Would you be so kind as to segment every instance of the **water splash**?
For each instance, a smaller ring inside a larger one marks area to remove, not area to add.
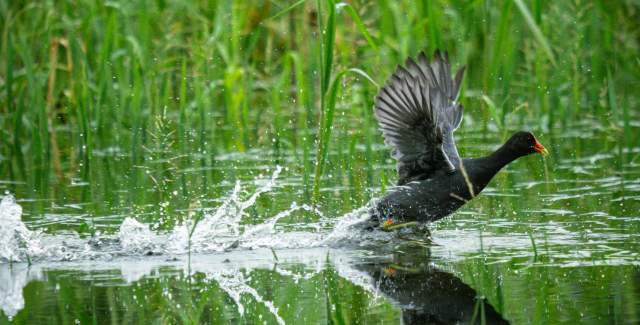
[[[13,196],[6,194],[0,203],[0,263],[33,261],[38,262],[92,260],[111,260],[122,256],[167,255],[173,258],[189,253],[194,254],[219,253],[234,250],[248,251],[261,248],[286,249],[319,247],[362,248],[368,249],[373,247],[393,250],[404,241],[420,244],[425,234],[416,233],[420,238],[407,238],[406,233],[386,232],[367,229],[370,208],[375,204],[375,200],[340,217],[325,216],[314,207],[294,202],[286,209],[269,216],[259,216],[263,222],[249,225],[246,211],[256,203],[257,198],[275,188],[281,168],[276,168],[271,177],[257,181],[258,187],[252,192],[247,191],[239,181],[222,201],[219,207],[202,211],[201,218],[197,219],[192,216],[168,232],[156,232],[151,230],[149,225],[130,218],[125,218],[116,234],[104,234],[86,239],[73,232],[48,234],[28,229],[21,219],[22,209]],[[622,251],[614,246],[602,244],[640,239],[637,234],[621,234],[609,229],[604,229],[602,234],[578,232],[571,223],[559,224],[549,222],[529,223],[529,229],[504,233],[504,228],[512,229],[514,220],[492,218],[490,223],[473,219],[455,217],[430,226],[437,229],[431,240],[439,245],[431,246],[431,254],[452,260],[479,257],[488,260],[503,261],[512,258],[520,258],[521,263],[530,263],[535,254],[534,243],[543,248],[552,263],[593,263],[592,255],[617,257],[616,263],[638,264],[637,254]],[[574,215],[594,224],[607,215],[588,217],[575,211],[543,208],[523,212],[538,215]],[[281,221],[299,211],[305,211],[318,217],[317,221],[296,227],[284,226]],[[578,247],[584,255],[576,256],[566,253],[566,245]],[[462,211],[458,214],[477,214],[477,212]],[[601,228],[607,225],[596,225]]]
[[[29,260],[31,256],[39,255],[43,250],[40,244],[40,232],[29,230],[21,220],[22,212],[22,207],[16,203],[15,199],[10,193],[6,193],[0,202],[0,263],[13,262],[21,262]]]
[[[141,223],[132,218],[128,217],[122,223],[117,234],[123,253],[136,254],[148,254],[158,248],[156,244],[158,236],[150,230],[149,225]]]
[[[239,315],[243,317],[245,308],[241,301],[241,295],[246,294],[252,296],[255,301],[264,305],[267,309],[275,318],[278,324],[284,325],[285,323],[284,319],[278,314],[278,309],[273,302],[265,299],[259,294],[257,290],[252,287],[248,284],[248,280],[243,273],[238,270],[220,270],[217,272],[208,272],[207,276],[211,279],[215,280],[218,284],[234,301],[238,309]]]
[[[282,169],[277,167],[269,179],[257,181],[259,187],[247,197],[239,180],[219,207],[202,211],[202,216],[199,220],[192,216],[169,232],[159,233],[152,231],[149,225],[130,217],[125,218],[115,234],[101,234],[88,239],[81,238],[77,233],[67,233],[45,234],[39,231],[30,231],[21,220],[22,208],[11,195],[5,195],[0,206],[0,262],[47,261],[65,261],[102,259],[107,260],[120,256],[161,255],[180,255],[190,253],[212,253],[238,249],[272,248],[276,249],[327,246],[355,243],[372,235],[363,232],[359,225],[368,219],[368,206],[357,209],[339,218],[326,217],[317,209],[309,205],[293,202],[289,208],[274,215],[257,224],[248,224],[242,221],[249,215],[245,211],[254,205],[259,196],[272,190]],[[300,231],[286,231],[277,227],[279,221],[298,211],[305,211],[319,216],[318,222],[305,225],[310,230]]]
[[[246,215],[245,210],[254,205],[257,199],[261,194],[271,191],[276,184],[276,180],[281,170],[279,166],[268,181],[261,186],[246,200],[242,200],[240,196],[242,190],[241,183],[237,182],[232,192],[220,207],[204,212],[204,216],[199,222],[195,222],[192,218],[174,228],[169,237],[170,244],[167,248],[168,253],[181,254],[189,252],[219,252],[238,247],[252,248],[277,246],[278,240],[272,236],[275,232],[276,223],[280,220],[299,210],[306,210],[312,212],[318,211],[306,205],[299,206],[294,201],[289,209],[281,212],[261,223],[256,225],[243,225],[242,220]]]

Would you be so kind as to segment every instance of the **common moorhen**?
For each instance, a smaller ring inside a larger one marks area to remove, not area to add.
[[[464,109],[458,100],[464,67],[457,72],[454,79],[451,75],[448,54],[436,50],[431,63],[422,51],[415,61],[409,57],[403,67],[399,65],[375,98],[375,115],[380,124],[386,144],[393,148],[392,157],[397,160],[398,186],[377,202],[373,210],[373,220],[377,226],[387,227],[410,222],[428,222],[440,219],[452,213],[481,192],[499,170],[517,158],[534,153],[549,154],[544,146],[538,142],[532,133],[523,131],[515,133],[504,145],[488,156],[479,158],[460,158],[455,145],[453,133],[461,124]]]

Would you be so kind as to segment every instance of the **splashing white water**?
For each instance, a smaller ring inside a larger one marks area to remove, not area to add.
[[[133,254],[139,254],[153,251],[156,247],[155,243],[158,236],[149,229],[149,225],[143,224],[132,218],[125,218],[120,227],[117,235],[123,252]]]
[[[276,223],[281,219],[300,209],[304,209],[308,211],[316,211],[307,205],[299,206],[294,202],[290,208],[277,214],[260,224],[254,225],[241,225],[242,218],[246,216],[245,210],[254,205],[258,197],[262,194],[269,191],[274,187],[281,169],[279,166],[275,171],[270,180],[260,187],[246,200],[239,198],[242,188],[240,182],[237,182],[232,192],[222,205],[216,209],[204,212],[204,217],[197,223],[192,219],[177,226],[169,235],[169,244],[167,251],[176,254],[180,254],[188,252],[218,252],[233,248],[242,246],[247,243],[254,242],[249,247],[255,248],[263,245],[255,242],[256,238],[270,235],[274,233]]]
[[[285,324],[284,320],[278,313],[278,309],[273,302],[265,299],[259,294],[257,290],[250,286],[244,274],[238,270],[220,270],[216,272],[208,272],[207,275],[210,278],[215,280],[218,284],[234,301],[238,309],[239,315],[244,316],[244,306],[241,301],[241,295],[246,294],[252,296],[255,301],[264,305],[275,318],[278,324]]]
[[[39,232],[30,231],[21,220],[22,212],[22,207],[16,203],[15,198],[10,194],[6,193],[0,202],[0,263],[13,262],[20,262],[28,260],[32,256],[37,256],[43,251],[39,240],[40,236]]]
[[[367,220],[368,215],[366,206],[356,210],[340,218],[327,218],[318,210],[306,204],[300,205],[295,202],[287,209],[267,218],[262,223],[252,224],[243,223],[243,218],[247,217],[246,210],[255,204],[258,197],[274,188],[282,167],[277,167],[269,179],[258,181],[259,187],[245,199],[241,198],[244,191],[241,183],[237,182],[231,192],[219,207],[203,211],[200,220],[192,216],[169,232],[157,233],[151,230],[149,225],[130,217],[125,218],[115,235],[100,235],[86,240],[74,233],[45,234],[39,231],[30,231],[21,220],[22,209],[11,195],[5,195],[0,204],[0,262],[49,261],[67,261],[89,259],[111,259],[117,256],[200,253],[209,253],[240,249],[272,248],[276,249],[327,246],[354,243],[367,236],[358,225]],[[278,222],[300,210],[309,212],[319,216],[319,222],[308,225],[311,231],[285,231],[277,229]]]

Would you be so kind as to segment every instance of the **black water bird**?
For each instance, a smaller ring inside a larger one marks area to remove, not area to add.
[[[499,170],[517,158],[534,153],[548,154],[547,150],[537,140],[531,132],[517,132],[501,147],[486,157],[476,158],[460,158],[454,141],[453,132],[460,126],[463,115],[463,108],[458,99],[464,72],[463,67],[452,78],[447,53],[436,51],[430,63],[423,51],[415,60],[410,58],[392,74],[375,98],[375,115],[380,124],[386,144],[393,148],[392,157],[397,160],[398,186],[377,202],[373,210],[374,222],[385,227],[412,222],[428,222],[440,219],[452,213],[481,192]]]

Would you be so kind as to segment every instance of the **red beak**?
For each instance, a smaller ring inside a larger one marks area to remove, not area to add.
[[[539,143],[536,138],[534,146],[534,150],[539,153],[543,156],[547,156],[549,153],[547,149],[540,143]]]

